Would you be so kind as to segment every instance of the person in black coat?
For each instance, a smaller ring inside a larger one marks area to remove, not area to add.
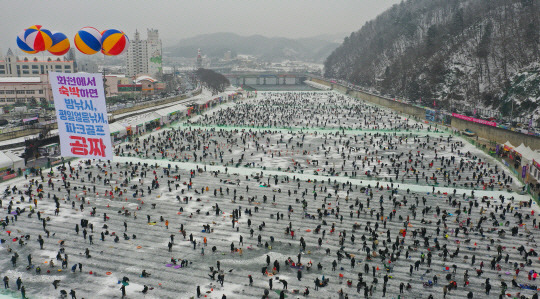
[[[122,297],[123,299],[126,295],[125,285],[122,285],[120,289],[122,292]]]

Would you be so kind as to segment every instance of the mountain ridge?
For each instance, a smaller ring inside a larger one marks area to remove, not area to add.
[[[174,46],[170,46],[163,49],[171,56],[182,57],[195,57],[199,48],[203,51],[203,55],[211,57],[222,57],[228,50],[235,54],[243,54],[257,56],[263,59],[271,61],[276,61],[282,59],[311,61],[316,62],[321,62],[330,54],[333,49],[339,45],[338,43],[311,37],[294,39],[282,37],[267,37],[259,34],[246,36],[242,36],[234,33],[226,32],[219,32],[215,33],[203,34],[181,40]]]
[[[533,86],[540,78],[540,33],[540,0],[408,0],[395,5],[351,34],[325,61],[325,76],[344,80],[368,88],[376,89],[383,93],[430,105],[435,101],[439,107],[444,106],[451,110],[457,107],[489,107],[497,110],[504,115],[528,114],[537,115],[540,98],[537,86]]]

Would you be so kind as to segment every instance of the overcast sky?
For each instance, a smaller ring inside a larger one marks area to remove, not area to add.
[[[136,28],[143,32],[142,38],[146,38],[146,28],[158,29],[164,46],[174,44],[180,39],[206,33],[231,32],[243,35],[259,34],[271,37],[308,37],[322,34],[349,33],[357,30],[366,22],[401,0],[231,0],[158,0],[154,1],[126,0],[58,1],[26,0],[24,1],[3,1],[0,19],[0,49],[4,55],[8,47],[16,48],[16,35],[25,28],[37,23],[50,30],[64,32],[73,44],[73,36],[79,28],[86,26],[96,27],[99,31],[112,28],[122,30],[131,38]]]

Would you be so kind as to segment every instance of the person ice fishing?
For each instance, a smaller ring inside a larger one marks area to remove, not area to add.
[[[218,275],[218,281],[221,285],[222,287],[224,283],[224,280],[225,274],[221,273],[219,274]]]
[[[22,285],[22,281],[20,277],[18,277],[16,281],[17,289],[18,290],[20,290]]]
[[[120,289],[122,293],[122,297],[123,299],[126,295],[126,286],[124,285],[123,284],[120,288]]]
[[[287,289],[288,285],[288,282],[287,281],[283,279],[279,279],[279,282],[283,284],[283,288],[284,290]]]

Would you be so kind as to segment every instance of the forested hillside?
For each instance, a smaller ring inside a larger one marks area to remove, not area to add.
[[[429,105],[436,101],[437,105],[453,109],[457,107],[490,107],[500,110],[503,115],[510,115],[513,101],[514,114],[531,115],[540,101],[540,52],[539,38],[540,0],[408,0],[394,6],[373,20],[368,22],[358,31],[351,34],[325,61],[325,77],[343,79],[355,84],[397,97],[403,97]]]
[[[311,38],[305,38],[293,39],[278,37],[267,37],[259,35],[246,36],[242,36],[232,33],[214,33],[212,34],[205,34],[181,40],[176,46],[169,47],[165,49],[171,56],[182,57],[195,57],[198,48],[202,49],[205,55],[212,57],[223,57],[225,52],[230,51],[234,54],[244,54],[253,55],[269,61],[297,60],[321,62],[340,44],[332,41],[327,41],[324,36]]]

